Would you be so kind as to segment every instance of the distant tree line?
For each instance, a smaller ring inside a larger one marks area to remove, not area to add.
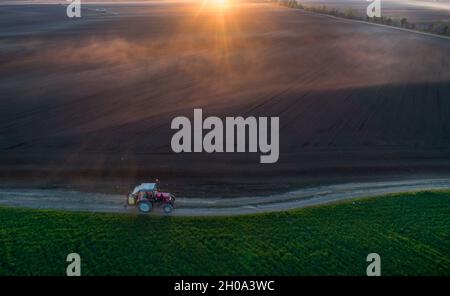
[[[421,23],[417,24],[409,22],[407,18],[400,18],[400,19],[382,16],[383,17],[375,17],[371,18],[353,9],[348,9],[344,11],[341,11],[335,8],[329,8],[324,5],[318,6],[307,5],[309,6],[302,5],[298,0],[269,0],[269,2],[276,3],[282,6],[299,9],[312,12],[330,15],[343,18],[352,19],[376,23],[397,27],[405,28],[420,31],[443,35],[450,36],[450,23],[445,22],[431,23]]]

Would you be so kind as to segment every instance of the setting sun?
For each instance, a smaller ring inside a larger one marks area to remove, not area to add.
[[[223,5],[221,6],[226,5],[228,4],[228,0],[211,0],[212,2],[217,4],[218,5]]]
[[[231,0],[205,0],[204,3],[205,5],[212,6],[226,7],[226,6],[230,5]]]

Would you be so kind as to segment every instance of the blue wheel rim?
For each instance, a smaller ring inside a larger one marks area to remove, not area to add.
[[[145,203],[141,203],[139,207],[141,210],[141,211],[145,212],[149,212],[151,208],[149,204]]]

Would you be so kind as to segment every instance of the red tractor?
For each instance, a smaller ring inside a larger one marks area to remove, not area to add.
[[[172,194],[164,192],[160,192],[158,179],[155,183],[143,183],[138,186],[136,186],[132,192],[128,194],[127,201],[127,206],[137,206],[141,213],[148,213],[152,210],[155,205],[162,206],[165,213],[168,214],[172,212],[174,207],[175,200],[175,196]]]

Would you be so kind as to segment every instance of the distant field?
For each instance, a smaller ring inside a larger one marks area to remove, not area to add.
[[[383,0],[381,4],[381,12],[384,16],[396,18],[406,18],[418,24],[427,24],[450,21],[450,1],[446,0],[435,1],[431,0]],[[359,12],[365,15],[366,9],[369,4],[367,1],[355,0],[298,0],[298,2],[307,5],[324,5],[330,8],[335,8],[344,10],[349,9]]]
[[[381,255],[383,275],[450,275],[450,191],[434,192],[408,193],[279,213],[228,218],[185,218],[62,212],[0,208],[0,275],[64,275],[66,266],[65,258],[69,252],[78,252],[82,258],[82,274],[87,275],[320,275],[364,275],[367,264],[365,260],[368,253],[375,252]]]
[[[219,197],[269,194],[317,184],[394,178],[449,177],[450,171],[450,41],[445,39],[323,16],[267,3],[237,4],[224,11],[210,8],[199,11],[198,4],[163,2],[127,5],[111,4],[83,5],[82,19],[68,19],[63,5],[1,5],[0,13],[0,184],[5,187],[75,188],[87,191],[103,191],[124,194],[135,184],[151,178],[160,178],[178,195],[213,196]],[[171,120],[177,116],[192,117],[194,108],[202,108],[205,116],[257,116],[276,116],[280,118],[280,160],[273,166],[260,165],[258,153],[207,153],[175,154],[171,148]]]

